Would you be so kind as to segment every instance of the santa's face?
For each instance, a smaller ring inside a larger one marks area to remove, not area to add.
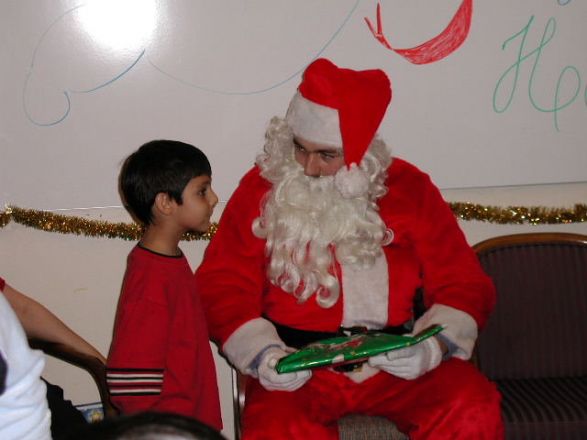
[[[333,176],[345,163],[342,149],[311,142],[297,137],[294,140],[294,149],[296,161],[303,167],[305,175],[310,177]]]

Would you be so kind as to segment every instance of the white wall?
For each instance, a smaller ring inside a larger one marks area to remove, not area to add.
[[[163,137],[187,141],[201,147],[218,167],[217,193],[226,200],[263,140],[264,128],[272,115],[283,115],[304,67],[317,56],[327,57],[344,67],[384,69],[392,81],[393,99],[380,130],[397,154],[430,171],[441,188],[448,188],[584,181],[587,159],[584,91],[587,72],[586,2],[554,0],[505,0],[475,1],[470,30],[464,43],[450,56],[431,64],[415,65],[381,45],[370,32],[363,17],[375,21],[377,0],[234,0],[229,2],[178,0],[20,0],[0,2],[0,58],[1,62],[0,101],[0,207],[6,202],[37,209],[73,208],[118,205],[115,176],[121,160],[145,141]],[[466,0],[387,0],[381,3],[383,30],[394,48],[412,48],[440,34]],[[549,39],[539,47],[544,33]],[[38,185],[29,185],[32,174]],[[526,27],[527,33],[512,38]]]
[[[13,223],[0,230],[0,273],[8,282],[39,300],[57,314],[69,325],[104,353],[108,351],[114,314],[127,255],[134,243],[117,239],[91,238],[38,231]],[[556,207],[569,207],[576,203],[585,203],[587,199],[587,184],[563,184],[522,187],[455,190],[443,191],[448,201],[466,201],[497,206],[520,205],[534,205]],[[88,375],[57,361],[49,360],[45,374],[49,380],[62,384],[66,391],[66,396],[78,404],[98,401],[98,396]],[[587,234],[587,223],[543,226],[517,225],[498,225],[474,221],[461,223],[471,244],[492,236],[518,232],[545,231],[563,231]],[[216,356],[221,396],[221,402],[225,427],[224,434],[233,439],[232,401],[230,371],[226,363]],[[114,221],[128,221],[128,216],[120,207],[105,210],[69,211],[64,214]],[[182,246],[194,268],[199,263],[207,242],[184,242]],[[223,202],[214,217],[219,217]]]

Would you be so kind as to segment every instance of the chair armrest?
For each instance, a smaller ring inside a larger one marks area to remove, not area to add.
[[[119,413],[111,403],[106,380],[106,365],[98,358],[78,351],[72,347],[65,344],[36,339],[29,339],[29,344],[32,348],[41,350],[46,354],[76,366],[85,370],[91,375],[98,389],[104,412],[104,417],[108,418],[116,416]]]

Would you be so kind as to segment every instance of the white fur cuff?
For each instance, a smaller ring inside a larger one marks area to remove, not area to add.
[[[262,318],[258,318],[249,321],[238,328],[227,340],[223,346],[222,350],[230,362],[241,372],[245,374],[253,374],[248,368],[259,352],[270,345],[276,345],[284,349],[286,346],[279,337],[275,328],[270,322]]]
[[[445,329],[440,333],[458,347],[453,356],[467,361],[471,357],[478,334],[478,328],[474,319],[468,314],[452,307],[440,304],[434,304],[426,313],[415,322],[413,333],[415,334],[432,325],[442,325]]]

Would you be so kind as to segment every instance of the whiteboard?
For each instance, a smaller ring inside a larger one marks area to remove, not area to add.
[[[587,4],[577,0],[475,0],[469,33],[462,45],[444,59],[427,64],[414,64],[378,42],[363,18],[376,22],[376,0],[232,0],[228,1],[98,0],[93,1],[5,0],[0,3],[1,60],[0,103],[0,203],[40,209],[53,209],[120,205],[116,181],[122,159],[150,139],[169,138],[193,143],[205,151],[212,162],[214,187],[223,201],[227,199],[262,147],[265,128],[272,115],[283,115],[305,66],[318,56],[328,57],[340,65],[357,69],[382,68],[392,80],[393,99],[379,132],[395,153],[427,171],[442,189],[587,181],[587,135]],[[381,2],[381,31],[394,48],[413,48],[443,33],[464,0],[386,0]]]

